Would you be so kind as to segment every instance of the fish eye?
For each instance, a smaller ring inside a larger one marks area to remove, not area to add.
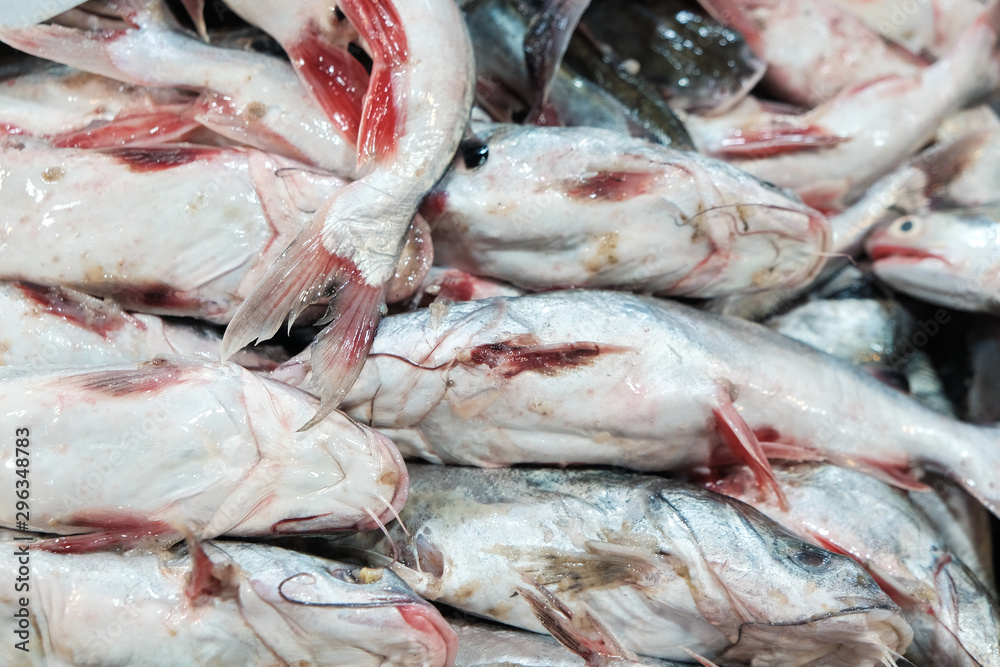
[[[352,569],[345,568],[330,568],[328,571],[331,576],[341,581],[351,584],[359,584],[363,583]]]
[[[479,167],[486,163],[489,153],[489,149],[486,144],[476,139],[471,139],[462,141],[459,146],[459,152],[467,169],[474,169]]]
[[[831,564],[830,554],[817,548],[806,547],[791,554],[790,558],[795,564],[804,569],[812,571],[820,571],[828,569]]]
[[[920,227],[919,223],[916,219],[909,217],[903,217],[894,222],[889,229],[890,233],[897,236],[905,236],[919,231]]]

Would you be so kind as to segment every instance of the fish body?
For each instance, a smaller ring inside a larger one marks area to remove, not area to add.
[[[879,278],[894,288],[923,300],[949,307],[988,313],[1000,313],[1000,209],[988,208],[932,212],[901,217],[889,225],[873,233],[866,242],[866,248],[873,261],[872,269]]]
[[[409,455],[433,461],[492,467],[524,463],[620,465],[642,470],[681,469],[749,455],[765,480],[764,456],[819,458],[861,469],[906,486],[918,486],[912,475],[921,469],[940,470],[960,483],[995,513],[1000,509],[1000,491],[991,473],[999,430],[964,424],[929,410],[850,365],[749,322],[711,315],[674,302],[608,292],[573,291],[451,304],[443,316],[423,311],[386,318],[362,375],[343,405],[351,415],[384,431]]]
[[[10,667],[98,664],[110,667],[144,667],[181,665],[262,667],[280,664],[351,667],[444,667],[452,663],[456,637],[437,611],[418,597],[391,571],[338,563],[266,545],[229,542],[205,543],[195,556],[180,549],[170,552],[59,554],[36,550],[23,533],[4,540],[3,564],[15,572],[23,565],[31,592],[16,593],[13,588],[0,594],[0,607],[9,618],[24,614],[31,620],[24,652],[8,641],[0,651],[0,660]],[[205,591],[192,596],[192,579],[209,578]]]
[[[259,279],[311,217],[311,211],[345,184],[341,178],[317,173],[301,164],[250,149],[191,146],[129,147],[99,151],[53,148],[37,141],[9,136],[0,143],[6,175],[0,187],[0,278],[71,287],[96,296],[110,296],[129,309],[157,314],[193,316],[220,323],[227,322]]]
[[[127,313],[112,301],[99,299],[72,290],[21,283],[0,283],[0,365],[49,364],[68,366],[98,366],[150,360],[159,355],[177,355],[218,361],[222,336],[206,326],[164,319],[153,315]],[[254,370],[272,370],[285,359],[283,353],[271,350],[247,350],[240,353],[237,363]]]
[[[907,495],[859,472],[823,465],[798,465],[774,470],[788,496],[790,509],[784,511],[758,497],[753,475],[745,468],[725,476],[708,487],[751,504],[806,541],[856,558],[900,605],[915,634],[908,656],[915,664],[982,666],[1000,664],[1000,612],[995,595],[948,548],[931,523],[908,499]]]
[[[527,594],[554,595],[574,618],[591,612],[628,650],[664,659],[691,660],[685,648],[720,664],[803,665],[817,660],[830,665],[880,665],[891,650],[903,650],[911,633],[886,595],[850,560],[804,544],[741,503],[673,481],[596,471],[450,469],[416,464],[412,466],[413,494],[400,516],[410,531],[409,539],[395,523],[389,531],[400,552],[393,569],[422,596],[469,612],[540,633],[545,630],[525,599]],[[393,553],[387,538],[350,540],[387,555]]]
[[[296,433],[299,423],[315,406],[315,399],[301,391],[259,377],[235,365],[161,357],[149,362],[97,368],[65,368],[46,366],[0,366],[5,427],[20,434],[4,451],[7,480],[13,489],[18,478],[16,462],[29,461],[31,470],[44,471],[44,481],[30,479],[31,512],[25,523],[33,530],[72,536],[51,544],[50,548],[77,551],[110,545],[142,543],[148,539],[176,542],[184,530],[202,540],[220,535],[258,536],[374,527],[406,500],[407,474],[395,447],[387,438],[336,413],[308,433]],[[17,520],[13,504],[0,521],[10,528]]]
[[[500,279],[534,291],[565,287],[619,288],[681,296],[708,297],[808,283],[824,263],[830,235],[826,218],[798,202],[720,161],[592,128],[550,128],[504,125],[472,125],[485,156],[471,161],[460,153],[451,170],[429,195],[422,210],[432,227],[437,261],[475,274]]]

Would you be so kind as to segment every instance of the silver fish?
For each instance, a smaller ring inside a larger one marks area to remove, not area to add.
[[[538,593],[554,595],[573,617],[591,612],[632,652],[668,659],[691,660],[688,650],[726,665],[886,665],[910,643],[911,632],[896,607],[854,561],[805,544],[742,503],[674,481],[597,471],[489,470],[412,465],[413,494],[400,515],[410,537],[395,523],[386,537],[346,539],[375,552],[399,557],[390,567],[424,597],[535,632],[546,630],[525,598]]]
[[[856,559],[899,605],[914,631],[914,640],[907,655],[916,664],[974,667],[1000,664],[1000,609],[995,596],[956,556],[948,552],[933,525],[909,502],[905,494],[859,472],[823,465],[799,465],[774,469],[788,497],[790,510],[783,510],[758,497],[755,479],[748,469],[742,468],[707,486],[752,505],[807,541]]]

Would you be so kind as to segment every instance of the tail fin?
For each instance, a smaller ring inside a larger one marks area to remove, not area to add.
[[[207,42],[209,41],[204,15],[204,0],[182,0],[182,3],[193,22],[200,37]]]
[[[405,123],[405,110],[401,103],[404,91],[399,88],[406,85],[400,74],[409,57],[406,35],[397,11],[389,0],[344,0],[337,5],[357,29],[370,49],[373,63],[368,93],[365,97],[358,138],[358,164],[359,168],[373,160],[379,162],[394,154]]]

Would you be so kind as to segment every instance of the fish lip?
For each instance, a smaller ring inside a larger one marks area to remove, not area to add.
[[[405,623],[419,632],[430,636],[427,625],[429,623],[432,629],[443,642],[445,651],[445,660],[442,665],[453,665],[457,657],[458,639],[454,630],[435,608],[426,603],[419,604],[401,605],[397,608]]]
[[[887,261],[907,262],[907,263],[929,259],[933,259],[938,260],[947,264],[949,262],[945,258],[937,254],[917,248],[888,244],[882,244],[876,243],[868,245],[867,252],[873,261],[885,263]]]

